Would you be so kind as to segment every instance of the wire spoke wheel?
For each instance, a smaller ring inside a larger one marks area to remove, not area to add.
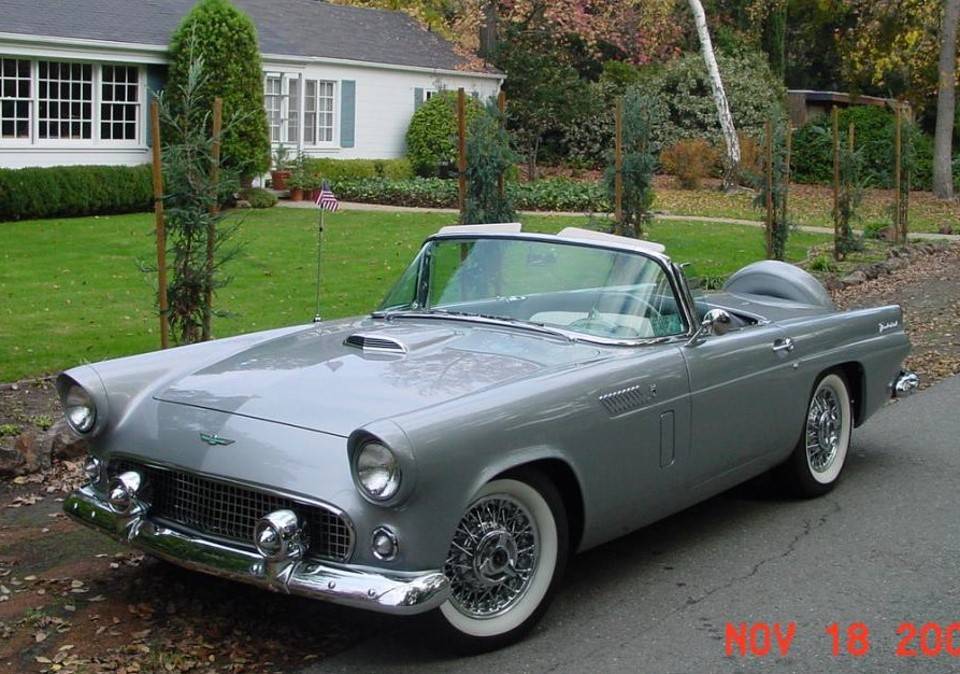
[[[480,499],[471,506],[457,527],[443,573],[451,580],[451,602],[464,614],[477,618],[486,618],[502,614],[516,604],[528,587],[535,570],[538,557],[539,535],[533,519],[523,504],[509,495],[495,495]]]
[[[824,473],[829,469],[836,459],[841,440],[842,413],[837,393],[831,386],[822,386],[811,399],[806,425],[806,448],[810,468],[817,473]]]
[[[467,507],[454,531],[443,570],[450,583],[450,598],[438,609],[445,625],[453,630],[453,640],[468,652],[477,652],[510,643],[520,637],[534,625],[548,605],[555,578],[562,574],[568,549],[566,515],[563,503],[553,483],[532,471],[518,474],[518,479],[502,478],[491,481],[481,488]]]

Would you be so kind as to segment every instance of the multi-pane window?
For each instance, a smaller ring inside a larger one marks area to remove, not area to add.
[[[7,139],[30,138],[31,82],[31,62],[27,60],[7,58],[0,58],[0,137]]]
[[[93,100],[93,66],[89,64],[48,61],[40,61],[38,65],[39,139],[92,139]]]
[[[137,122],[140,117],[139,82],[139,69],[132,66],[103,66],[101,77],[101,93],[100,118],[101,140],[120,140],[133,141],[137,140]]]
[[[317,140],[317,80],[306,80],[305,85],[304,118],[304,144],[316,144]]]
[[[290,79],[288,83],[288,110],[287,127],[288,125],[287,138],[288,142],[295,143],[299,141],[299,137],[300,83],[300,79]]]
[[[330,81],[319,81],[318,86],[318,122],[317,127],[318,135],[318,142],[332,142],[334,137],[334,101],[335,91],[334,82]]]
[[[271,141],[275,143],[284,142],[281,135],[283,120],[282,110],[283,106],[282,83],[282,78],[277,76],[270,76],[265,78],[265,104]]]

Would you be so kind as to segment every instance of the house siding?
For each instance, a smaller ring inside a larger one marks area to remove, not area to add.
[[[264,72],[336,82],[334,141],[328,144],[311,146],[297,143],[291,148],[316,157],[385,159],[401,157],[405,151],[405,135],[416,106],[417,91],[464,87],[467,92],[483,99],[498,95],[500,78],[468,73],[393,68],[387,65],[342,63],[285,57],[264,57]],[[149,103],[153,94],[164,82],[166,69],[162,52],[115,48],[101,49],[91,46],[73,48],[53,43],[45,47],[34,42],[30,44],[0,39],[0,55],[37,59],[51,58],[110,64],[138,64],[143,74],[140,144],[117,146],[107,142],[77,141],[69,143],[44,143],[26,144],[0,139],[0,167],[7,168],[66,165],[135,165],[150,162]],[[343,82],[354,82],[352,141],[349,137],[350,123],[344,124],[344,113],[349,113],[349,99],[344,110]]]

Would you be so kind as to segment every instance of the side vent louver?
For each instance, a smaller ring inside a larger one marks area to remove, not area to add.
[[[407,350],[403,344],[393,339],[380,336],[372,336],[360,334],[353,334],[346,338],[345,345],[359,348],[365,351],[369,351],[391,353],[405,353]]]
[[[657,395],[656,385],[635,385],[599,396],[599,400],[611,416],[617,416],[648,405],[656,399]]]

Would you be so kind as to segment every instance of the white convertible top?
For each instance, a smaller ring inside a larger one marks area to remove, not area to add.
[[[613,248],[665,255],[665,246],[653,242],[575,227],[567,227],[555,235],[524,233],[531,239],[549,240],[551,238],[558,238],[573,241],[582,241],[586,243],[600,244]],[[442,237],[452,237],[476,234],[506,235],[523,233],[521,223],[494,223],[475,225],[457,225],[444,227],[439,230],[435,236]]]

